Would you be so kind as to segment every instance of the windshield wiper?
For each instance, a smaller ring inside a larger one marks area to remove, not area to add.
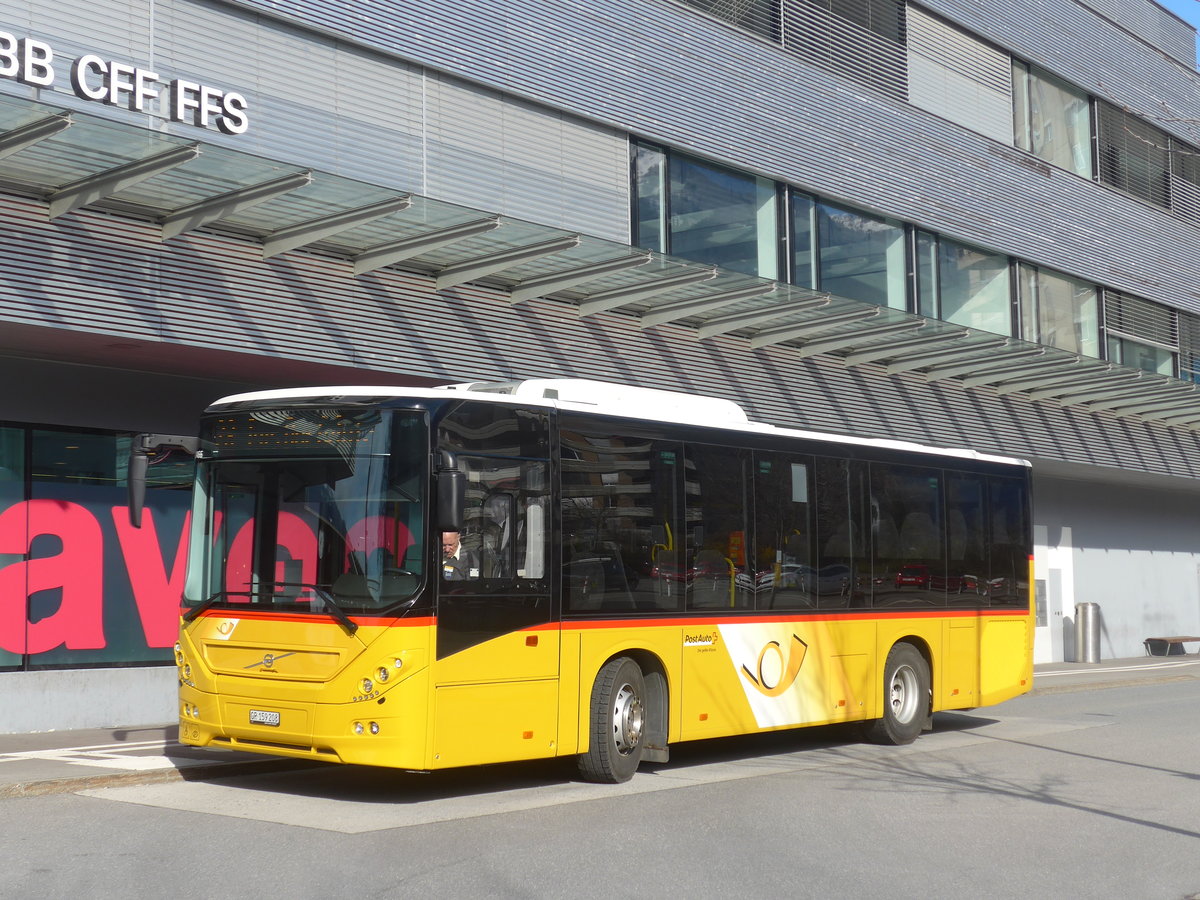
[[[284,587],[296,587],[313,591],[323,602],[329,615],[341,624],[348,634],[353,635],[359,627],[338,604],[327,587],[312,583],[275,581],[273,585]]]
[[[214,593],[200,602],[194,607],[189,608],[182,616],[183,622],[190,622],[207,610],[211,608],[227,596],[233,595],[242,596],[250,596],[250,592],[240,591],[236,592],[220,590]]]

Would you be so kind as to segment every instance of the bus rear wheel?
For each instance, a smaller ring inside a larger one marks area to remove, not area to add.
[[[591,695],[590,745],[587,752],[579,756],[578,765],[581,777],[588,781],[606,783],[621,783],[630,780],[637,769],[642,757],[646,727],[645,685],[643,675],[638,665],[628,656],[610,660],[597,675]]]
[[[884,669],[882,717],[866,724],[865,735],[869,741],[880,744],[901,745],[913,742],[920,733],[929,715],[930,679],[928,664],[920,652],[912,644],[901,643],[895,645],[888,654]]]

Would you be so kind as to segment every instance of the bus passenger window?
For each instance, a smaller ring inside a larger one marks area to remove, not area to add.
[[[754,564],[752,573],[757,609],[815,609],[818,586],[818,572],[814,564],[812,519],[813,515],[812,457],[761,451],[754,454],[755,545],[753,555]]]
[[[688,608],[697,609],[753,608],[753,593],[748,564],[750,525],[747,507],[750,457],[748,452],[730,448],[690,444],[686,448],[685,478],[687,558],[685,569]]]
[[[569,613],[649,613],[682,608],[686,581],[682,526],[681,446],[677,443],[640,437],[591,433],[571,427],[570,418],[564,417],[561,433],[561,458],[564,610]]]

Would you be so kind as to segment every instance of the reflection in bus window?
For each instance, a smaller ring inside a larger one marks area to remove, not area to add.
[[[679,443],[566,429],[562,430],[562,502],[564,609],[571,612],[610,610],[663,611],[681,609],[687,582],[682,550],[681,449]]]
[[[807,456],[762,451],[754,453],[755,541],[753,575],[757,609],[816,609],[819,573],[814,564],[812,514],[812,458]]]
[[[749,497],[749,455],[747,451],[689,443],[687,447],[687,564],[685,568],[689,609],[753,608],[753,589],[747,565],[747,542],[750,532],[747,505]]]
[[[818,608],[859,607],[869,603],[869,561],[867,557],[862,506],[864,496],[863,467],[847,460],[817,457],[815,467],[815,491],[818,523],[817,534],[818,557],[814,582]]]
[[[941,470],[899,466],[871,465],[871,510],[874,538],[873,581],[875,606],[942,606],[945,601],[946,580],[945,555],[943,544]]]

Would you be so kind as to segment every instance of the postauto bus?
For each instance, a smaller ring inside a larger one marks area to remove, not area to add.
[[[225,398],[207,409],[201,426],[177,664],[182,742],[282,756],[423,770],[559,756],[575,756],[584,779],[609,782],[629,780],[642,761],[665,762],[673,742],[830,723],[859,722],[867,739],[896,745],[913,741],[937,711],[993,704],[1028,690],[1032,675],[1030,468],[1020,460],[878,440],[859,440],[755,424],[731,401],[585,381],[543,380],[427,389],[337,387],[252,393]]]

